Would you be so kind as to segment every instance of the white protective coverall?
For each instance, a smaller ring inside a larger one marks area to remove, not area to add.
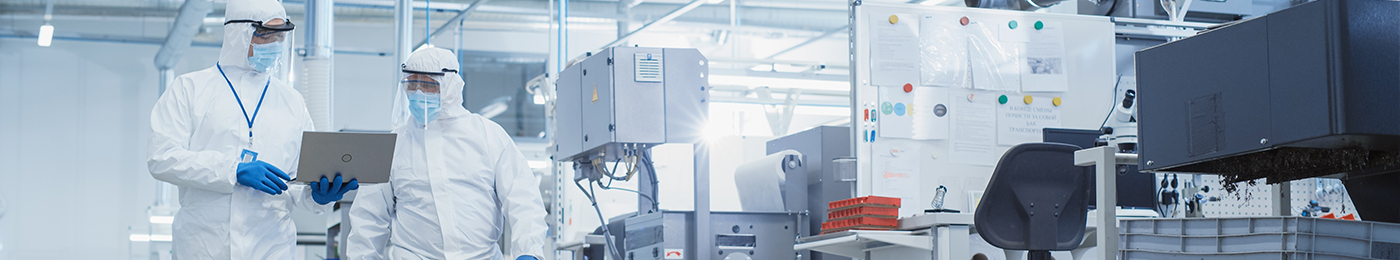
[[[505,228],[511,228],[509,260],[524,255],[542,257],[544,241],[547,235],[546,214],[538,188],[538,181],[529,168],[524,157],[507,134],[499,125],[464,108],[462,94],[464,83],[456,72],[459,68],[456,55],[445,49],[431,47],[415,51],[402,67],[406,70],[435,72],[447,70],[454,71],[433,77],[440,84],[441,110],[436,119],[424,125],[410,118],[399,118],[395,131],[398,135],[390,183],[363,187],[357,195],[349,213],[351,229],[346,246],[348,259],[504,259],[497,242]],[[405,108],[395,108],[395,116],[410,117]]]
[[[243,150],[247,149],[258,153],[257,159],[278,167],[295,179],[302,132],[313,130],[313,125],[300,94],[270,72],[257,72],[249,65],[248,52],[254,29],[249,23],[233,23],[224,26],[225,35],[217,66],[178,76],[157,101],[151,113],[152,133],[150,137],[148,167],[153,178],[179,186],[180,208],[173,223],[173,259],[300,259],[295,254],[296,230],[289,214],[293,203],[318,214],[331,210],[329,205],[318,205],[311,197],[311,190],[305,185],[289,185],[287,192],[280,195],[271,195],[237,183],[236,168]],[[227,3],[225,19],[265,21],[288,18],[281,4],[273,0],[234,0]],[[239,100],[251,118],[256,113],[253,127],[249,127]],[[255,134],[250,145],[249,131]],[[230,84],[237,92],[237,100]]]

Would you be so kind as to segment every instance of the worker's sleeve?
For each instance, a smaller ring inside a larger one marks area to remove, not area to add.
[[[193,188],[222,193],[231,193],[236,183],[237,156],[209,150],[192,151],[189,147],[194,129],[194,119],[190,113],[191,97],[188,78],[180,77],[158,100],[152,110],[150,119],[152,132],[150,136],[147,166],[153,178],[173,184],[183,188]]]
[[[293,203],[300,207],[318,215],[326,212],[333,211],[334,202],[323,205],[316,203],[312,196],[313,189],[308,185],[289,185],[289,193],[293,199]],[[307,178],[298,178],[299,173],[295,171],[299,168],[300,145],[296,145],[297,150],[291,151],[287,151],[291,158],[289,167],[284,169],[290,176],[308,184],[315,181],[319,181],[319,178],[313,179],[306,179],[314,177],[302,176]],[[302,131],[314,131],[314,124],[308,116],[303,125],[299,127]],[[299,144],[301,143],[300,135],[296,139]],[[305,107],[301,108],[305,111]]]
[[[546,222],[546,214],[539,189],[539,181],[530,169],[524,157],[513,142],[506,141],[494,167],[496,182],[495,190],[502,206],[501,211],[512,236],[510,239],[511,245],[509,254],[512,259],[527,255],[543,258],[544,247],[548,229]]]
[[[387,259],[391,224],[393,215],[392,192],[388,183],[362,186],[349,210],[349,223],[350,229],[345,246],[346,255],[345,259],[370,260]]]

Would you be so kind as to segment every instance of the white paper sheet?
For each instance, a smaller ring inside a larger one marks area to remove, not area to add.
[[[881,138],[900,138],[918,140],[938,140],[947,139],[950,115],[948,113],[948,89],[931,87],[915,88],[909,93],[905,93],[901,87],[879,87],[879,98],[878,121],[880,128],[879,134]]]
[[[915,95],[912,93],[904,93],[902,87],[878,87],[879,91],[879,98],[880,102],[879,107],[878,121],[880,128],[878,133],[881,138],[904,138],[909,139],[915,137],[915,120],[917,117],[913,114],[915,106]]]
[[[895,14],[898,18],[897,23],[890,23],[890,15],[879,15],[871,16],[870,27],[872,32],[870,40],[871,48],[870,62],[872,84],[878,86],[897,86],[901,87],[905,84],[918,84],[920,77],[920,63],[918,29],[918,16],[903,14]]]
[[[948,138],[949,124],[950,118],[952,117],[949,113],[949,90],[945,88],[916,88],[913,93],[914,95],[914,104],[918,104],[912,110],[914,114],[913,131],[913,139],[920,140],[942,140]]]
[[[874,158],[872,162],[872,190],[871,195],[901,198],[900,216],[905,217],[921,213],[927,203],[918,201],[921,192],[920,159],[921,154],[918,145],[914,143],[900,142],[892,143],[877,143],[872,146],[872,154]]]
[[[998,156],[995,149],[996,113],[995,96],[988,94],[978,94],[969,102],[968,93],[964,92],[958,96],[950,97],[951,106],[949,112],[952,116],[950,141],[948,146],[950,161],[954,163],[989,166],[995,165]]]
[[[1021,68],[1022,84],[1022,91],[1031,92],[1064,92],[1069,91],[1067,58],[1065,54],[1064,33],[1060,23],[1052,22],[1044,22],[1044,28],[1040,30],[1028,30],[1029,42],[1025,44],[1025,59]]]
[[[942,16],[926,14],[921,18],[920,32],[921,85],[961,88],[970,88],[967,41],[965,26],[961,25],[957,16]]]
[[[1008,146],[1033,142],[1042,142],[1042,129],[1046,127],[1059,127],[1061,111],[1059,106],[1052,105],[1052,97],[1033,96],[1031,104],[1026,104],[1020,99],[1001,105],[997,111],[997,138],[998,144]]]
[[[968,46],[973,88],[977,89],[1007,92],[1019,92],[1021,85],[1020,69],[1021,43],[1000,41],[998,36],[997,25],[975,22],[967,25]]]

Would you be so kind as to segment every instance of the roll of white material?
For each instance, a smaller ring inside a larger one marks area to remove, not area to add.
[[[750,161],[740,165],[736,170],[734,177],[739,196],[742,211],[759,212],[778,212],[785,211],[782,186],[785,181],[784,163],[786,156],[795,155],[801,158],[801,153],[794,150],[784,150],[756,160]]]

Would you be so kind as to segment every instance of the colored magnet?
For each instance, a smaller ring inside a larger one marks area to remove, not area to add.
[[[914,104],[909,104],[906,106],[907,110],[907,114],[911,116],[915,115],[914,114]]]
[[[870,111],[869,109],[865,109],[864,112],[864,119],[865,121],[869,121],[870,119]],[[1058,105],[1058,102],[1057,103]]]
[[[912,92],[913,88],[912,84],[909,83],[905,83],[903,87],[904,92],[908,93]]]
[[[1033,102],[1033,98],[1031,95],[1028,95],[1024,96],[1023,100],[1025,104],[1030,104]]]
[[[877,119],[877,115],[879,114],[875,112],[871,112],[873,113],[870,113],[870,120],[871,122],[875,122]]]
[[[965,17],[961,17],[959,21],[961,25],[965,26],[969,24],[970,21],[969,18],[964,16]]]
[[[1013,20],[1009,22],[1008,25],[1010,29],[1016,29],[1018,26],[1018,22],[1014,20]]]
[[[904,103],[898,103],[894,105],[894,112],[896,116],[902,116],[906,114],[906,107]]]
[[[1034,23],[1034,27],[1036,30],[1040,30],[1044,28],[1044,23],[1041,21],[1037,21]]]
[[[1052,100],[1052,104],[1055,106],[1060,106],[1062,103],[1062,99],[1059,97],[1054,97]]]
[[[973,101],[974,99],[974,94],[968,94],[967,99],[969,101]]]
[[[891,24],[895,24],[897,23],[899,19],[898,19],[897,15],[890,15],[889,20],[889,21]]]
[[[1008,98],[1006,95],[1002,95],[998,98],[998,102],[1001,104],[1005,104],[1008,102]]]
[[[883,102],[880,109],[882,114],[887,115],[893,113],[893,106],[894,105],[889,102]]]

